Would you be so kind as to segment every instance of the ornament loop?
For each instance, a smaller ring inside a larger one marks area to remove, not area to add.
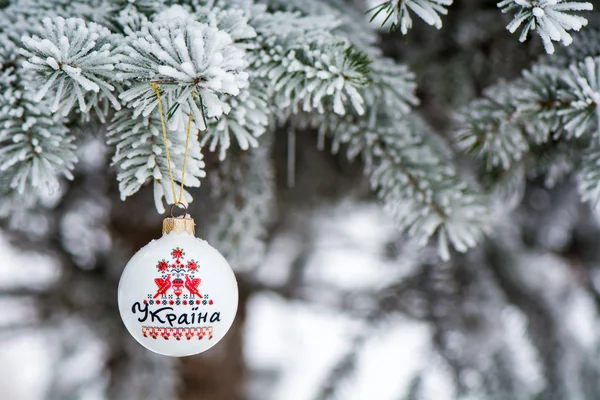
[[[170,212],[172,218],[176,218],[173,213],[174,207],[176,206],[180,206],[184,211],[184,215],[177,218],[185,218],[188,214],[186,205],[182,202],[177,202],[171,205]]]

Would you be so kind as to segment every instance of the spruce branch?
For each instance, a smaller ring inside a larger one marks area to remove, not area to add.
[[[345,104],[350,103],[353,109],[361,115],[364,111],[364,101],[359,91],[368,84],[369,60],[365,54],[355,49],[344,40],[333,36],[329,31],[314,25],[312,19],[288,12],[278,12],[253,17],[250,21],[257,31],[258,48],[250,53],[251,66],[256,72],[257,77],[268,80],[273,83],[272,93],[275,103],[281,108],[289,108],[293,114],[302,111],[309,112],[313,110],[324,114],[327,103],[331,104],[334,112],[341,115],[347,113]],[[286,26],[287,30],[281,30],[280,26]]]
[[[231,106],[220,98],[220,94],[235,96],[248,84],[248,74],[244,70],[247,66],[243,50],[233,44],[231,37],[225,32],[205,24],[191,21],[176,16],[158,23],[148,23],[147,30],[133,33],[128,39],[123,60],[118,66],[121,78],[127,81],[130,88],[119,97],[136,110],[134,114],[148,116],[155,108],[157,104],[155,93],[149,85],[149,81],[159,81],[167,107],[172,126],[184,124],[187,116],[191,111],[200,130],[206,130],[205,120],[215,118],[230,112]]]
[[[587,57],[583,62],[574,64],[568,69],[539,64],[523,72],[523,77],[510,83],[502,83],[486,90],[482,99],[475,100],[456,117],[459,125],[457,144],[467,152],[481,156],[488,169],[499,167],[506,170],[510,169],[514,163],[519,162],[525,158],[533,146],[537,146],[562,138],[569,140],[585,137],[598,137],[598,122],[600,106],[599,59]]]
[[[410,113],[412,107],[419,105],[419,100],[416,94],[417,85],[415,81],[416,75],[405,65],[399,64],[388,58],[378,58],[369,65],[370,71],[368,76],[371,83],[369,87],[361,92],[367,104],[373,104],[380,102],[390,109],[402,115]]]
[[[118,13],[126,9],[134,9],[135,11],[148,17],[156,13],[161,10],[165,7],[165,0],[109,0],[109,13]]]
[[[387,112],[385,108],[375,106],[366,118],[326,116],[319,120],[319,126],[333,136],[334,151],[345,143],[349,159],[361,155],[365,165],[365,173],[369,178],[371,185],[401,230],[405,231],[423,246],[433,235],[437,236],[439,253],[446,260],[449,256],[449,243],[458,251],[463,252],[474,246],[478,238],[486,231],[491,218],[474,188],[463,179],[451,164],[447,147],[433,136],[429,127],[413,115],[401,116]]]
[[[568,105],[559,110],[558,114],[564,121],[565,129],[570,132],[576,137],[580,137],[587,132],[594,131],[600,139],[600,126],[599,122],[600,114],[600,57],[593,58],[588,56],[584,61],[573,65],[569,68],[569,72],[561,75],[561,77],[567,86],[560,92],[560,96],[564,99],[563,102]]]
[[[119,61],[109,30],[95,23],[86,23],[82,18],[67,18],[57,17],[54,21],[49,18],[44,19],[42,28],[38,31],[39,35],[26,36],[22,38],[25,47],[20,51],[27,59],[23,66],[34,71],[39,77],[41,86],[34,97],[34,101],[40,101],[49,92],[54,96],[50,110],[67,115],[77,101],[82,114],[90,110],[91,105],[85,99],[87,92],[101,93],[111,102],[115,109],[120,109],[120,104],[112,92],[116,89],[113,85],[115,64]]]
[[[150,116],[135,115],[132,109],[124,109],[116,113],[108,128],[108,143],[115,145],[115,153],[112,164],[118,167],[117,177],[122,200],[134,194],[145,184],[149,181],[153,181],[155,205],[158,211],[164,213],[163,199],[169,204],[173,204],[176,200],[172,198],[166,154],[164,148],[158,111],[154,111]],[[192,127],[185,178],[185,185],[189,187],[200,187],[200,178],[205,177],[203,156],[198,141],[194,136],[197,128]],[[169,148],[171,155],[172,169],[174,178],[179,184],[182,171],[185,142],[185,130],[168,131]],[[192,197],[185,189],[183,195],[186,202],[192,202]]]
[[[522,124],[526,127],[528,136],[537,144],[541,144],[562,136],[569,137],[569,133],[564,130],[563,123],[558,112],[568,104],[560,94],[566,85],[561,78],[564,72],[555,67],[542,64],[533,66],[531,70],[524,70],[522,80],[517,80],[513,85],[515,89],[515,106]]]
[[[63,118],[50,111],[47,102],[38,102],[33,99],[33,94],[22,85],[32,79],[30,71],[19,68],[18,46],[5,35],[0,35],[0,190],[0,215],[5,216],[18,209],[26,209],[34,205],[41,195],[57,193],[62,178],[73,179],[72,172],[76,160],[74,139],[64,124]]]
[[[588,201],[597,211],[600,204],[600,150],[597,145],[596,145],[586,152],[581,160],[580,168],[577,174],[579,191],[581,194],[583,201]]]
[[[530,31],[535,30],[540,36],[544,45],[546,52],[550,54],[555,52],[553,41],[560,41],[566,46],[570,45],[573,40],[568,31],[573,30],[578,31],[588,23],[587,19],[578,15],[571,14],[572,12],[587,11],[593,10],[593,3],[585,2],[575,2],[567,0],[502,0],[497,4],[503,13],[515,12],[514,19],[508,24],[507,28],[512,34],[522,26],[521,33],[519,39],[522,43],[526,40]]]
[[[103,18],[95,18],[102,14],[102,9],[96,7],[95,1],[81,0],[19,0],[17,1],[9,0],[2,3],[2,13],[0,13],[0,30],[6,33],[17,43],[21,44],[21,37],[24,35],[32,36],[40,33],[40,21],[47,17],[61,17],[66,19],[75,15],[98,23]]]
[[[364,17],[362,10],[349,7],[345,0],[332,0],[328,1],[316,0],[269,0],[269,5],[274,9],[279,11],[284,10],[292,12],[298,12],[304,17],[308,16],[314,21],[334,34],[334,35],[347,38],[354,46],[370,55],[380,55],[381,51],[377,46],[377,34],[370,26],[368,21]]]
[[[135,34],[135,32],[146,31],[148,26],[148,17],[144,14],[131,7],[127,7],[114,14],[110,15],[110,18],[106,21],[108,26],[112,26],[117,31],[121,33],[126,37],[129,37]]]
[[[429,136],[427,127],[420,121],[411,118],[406,121],[404,126],[395,125],[384,130],[378,127],[377,131],[387,133],[381,136],[372,148],[368,148],[371,153],[367,157],[373,159],[367,167],[372,185],[400,227],[423,244],[435,233],[438,233],[438,249],[443,259],[449,259],[448,243],[458,251],[464,252],[473,247],[486,228],[486,222],[489,218],[476,192],[463,181],[441,152],[436,151],[436,146],[423,139]]]
[[[233,111],[210,124],[210,129],[203,135],[202,144],[209,144],[211,152],[218,147],[220,159],[224,159],[231,144],[231,134],[235,137],[238,145],[243,149],[256,146],[258,137],[265,131],[272,110],[279,109],[279,114],[283,119],[285,114],[298,112],[300,107],[305,111],[316,109],[317,113],[333,107],[337,113],[345,113],[347,100],[352,104],[356,110],[361,111],[363,101],[356,91],[369,83],[369,61],[365,55],[330,33],[331,23],[330,18],[310,18],[301,16],[298,12],[279,12],[272,14],[265,13],[265,6],[254,6],[249,17],[238,8],[227,10],[216,7],[209,9],[204,7],[196,8],[193,13],[201,21],[230,33],[235,45],[247,50],[250,62],[249,73],[250,87],[243,90],[238,98],[228,98]],[[329,59],[333,49],[337,58]],[[272,85],[263,84],[268,80],[276,84]],[[290,31],[281,30],[281,26],[286,26]]]
[[[392,22],[390,29],[391,31],[400,30],[405,36],[412,27],[413,22],[409,10],[413,12],[429,25],[434,26],[440,30],[442,26],[442,21],[439,15],[447,15],[447,8],[453,4],[453,0],[388,0],[368,10],[368,13],[373,13],[371,20],[372,22],[379,14],[384,13],[385,17],[382,26],[391,18]]]
[[[57,192],[62,178],[73,179],[72,171],[76,160],[74,138],[69,133],[60,117],[50,111],[46,103],[39,103],[33,99],[30,93],[22,88],[5,88],[0,98],[0,179],[3,183],[2,188],[2,214],[5,215],[13,209],[31,206],[39,194],[52,194]]]
[[[216,218],[210,225],[207,239],[218,247],[222,253],[238,271],[251,269],[257,267],[263,261],[266,251],[267,228],[274,215],[275,199],[275,172],[271,161],[272,134],[261,136],[260,146],[245,153],[234,153],[240,157],[229,157],[221,164],[220,168],[209,175],[212,191],[211,195],[216,203],[221,205]]]
[[[346,145],[348,157],[352,159],[360,155],[365,163],[365,172],[369,177],[371,184],[400,228],[423,244],[436,233],[440,252],[445,259],[449,257],[448,244],[462,252],[475,245],[476,241],[486,230],[490,218],[482,204],[483,199],[476,195],[476,190],[464,181],[452,165],[447,147],[432,135],[430,129],[419,119],[410,114],[410,107],[419,103],[415,91],[414,75],[405,67],[384,59],[377,59],[370,67],[368,77],[372,83],[360,92],[370,106],[365,114],[349,113],[342,115],[313,113],[311,124],[319,129],[321,133],[333,136],[333,151],[337,152],[342,144]]]
[[[517,109],[515,102],[518,91],[516,85],[501,84],[485,90],[484,97],[473,102],[457,116],[459,128],[457,142],[460,148],[471,154],[475,154],[482,157],[487,168],[501,167],[506,170],[515,162],[520,160],[529,149],[527,138],[523,131],[523,126],[517,118]]]
[[[572,64],[578,61],[582,61],[587,57],[595,57],[600,56],[600,27],[596,26],[591,26],[584,30],[578,33],[577,38],[571,46],[559,48],[555,54],[546,56],[542,58],[541,63],[548,64],[560,68],[567,68]]]
[[[249,87],[241,91],[240,95],[230,100],[232,109],[230,113],[221,117],[218,121],[211,123],[207,131],[203,133],[200,144],[203,146],[208,145],[209,151],[214,151],[219,147],[219,160],[224,160],[233,138],[241,150],[247,150],[258,147],[259,143],[258,138],[266,132],[270,120],[273,116],[267,95],[268,89],[260,80],[256,80]]]
[[[252,69],[249,69],[249,83],[247,87],[243,88],[238,96],[220,96],[223,101],[228,103],[231,108],[230,112],[221,116],[218,120],[210,120],[208,129],[203,134],[201,140],[201,146],[208,145],[209,151],[219,151],[219,159],[224,160],[233,141],[243,150],[258,147],[258,139],[266,130],[269,121],[272,117],[272,105],[270,101],[268,87],[262,79],[258,78]],[[258,35],[249,22],[250,16],[239,8],[223,9],[219,7],[197,7],[192,14],[200,21],[228,33],[231,37],[235,45],[244,50],[250,50],[257,47],[253,40]]]
[[[219,29],[229,34],[235,44],[244,49],[255,47],[251,40],[257,36],[255,29],[249,23],[250,15],[241,8],[227,4],[221,7],[217,6],[211,8],[207,7],[196,7],[192,14],[198,21]]]

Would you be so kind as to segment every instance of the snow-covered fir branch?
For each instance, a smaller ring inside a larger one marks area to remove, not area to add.
[[[371,83],[368,88],[363,90],[362,94],[368,104],[377,104],[378,101],[382,107],[385,107],[401,116],[409,113],[412,107],[419,105],[419,100],[415,93],[417,88],[415,80],[416,76],[406,65],[398,64],[392,60],[387,58],[379,58],[370,63],[370,79]]]
[[[275,216],[274,208],[275,204],[274,186],[275,172],[273,168],[271,155],[273,138],[272,132],[260,138],[260,146],[245,153],[239,153],[237,157],[230,157],[216,170],[209,175],[212,191],[212,196],[217,204],[221,204],[222,208],[209,226],[207,240],[217,246],[221,252],[238,271],[244,271],[257,267],[264,258],[266,251],[267,225]]]
[[[114,160],[123,199],[153,181],[158,210],[173,201],[168,185],[165,155],[163,151],[157,94],[150,84],[156,82],[163,102],[171,148],[174,155],[175,176],[179,175],[187,120],[192,115],[192,161],[187,165],[187,187],[197,187],[205,175],[202,151],[218,152],[218,159],[226,162],[229,152],[259,147],[262,134],[302,118],[347,148],[351,157],[360,155],[373,186],[402,228],[423,242],[433,235],[462,251],[473,245],[487,225],[475,188],[463,178],[452,164],[449,147],[433,138],[430,128],[411,114],[418,103],[412,71],[382,56],[371,33],[358,37],[350,33],[348,18],[341,18],[341,3],[289,2],[275,0],[264,3],[241,0],[190,1],[173,7],[161,1],[112,1],[94,14],[93,8],[75,7],[71,16],[46,19],[11,8],[10,21],[24,20],[22,49],[13,62],[16,70],[28,70],[38,81],[22,99],[41,100],[37,112],[56,120],[57,134],[51,136],[72,150],[75,139],[55,114],[66,115],[72,125],[77,123],[73,116],[108,125],[109,143],[115,146]],[[597,59],[582,57],[589,50],[575,50],[581,60],[564,65],[565,57],[535,65],[518,80],[493,86],[459,115],[461,146],[483,157],[489,171],[521,171],[532,153],[549,144],[598,134]],[[544,40],[569,42],[567,31],[586,25],[584,19],[572,13],[590,9],[588,3],[501,1],[501,9],[520,15],[511,26],[537,30]],[[411,13],[438,27],[453,1],[447,0],[409,0],[383,3],[375,12],[389,13],[403,33],[411,26]],[[44,118],[34,120],[32,128],[44,130]],[[21,75],[13,74],[21,88],[26,84]],[[73,167],[69,164],[55,176],[63,176]],[[70,9],[58,1],[61,16]],[[193,191],[186,191],[186,201],[191,201]],[[324,15],[310,15],[321,9]]]
[[[516,118],[516,106],[514,102],[518,91],[513,85],[501,85],[487,89],[484,97],[473,102],[469,106],[464,112],[458,115],[458,123],[460,127],[458,142],[461,147],[469,153],[480,155],[488,168],[499,167],[507,169],[515,162],[520,160],[529,149],[527,139],[523,131],[522,121]]]
[[[275,10],[285,10],[293,12],[299,12],[303,15],[311,16],[317,23],[328,29],[333,33],[347,38],[354,46],[370,55],[381,56],[381,50],[377,45],[377,36],[362,12],[358,9],[349,9],[348,4],[343,0],[330,0],[326,1],[316,0],[271,0],[267,3]]]
[[[564,66],[564,57],[552,58],[543,58],[542,62],[523,72],[522,77],[512,82],[503,82],[485,91],[484,97],[473,102],[456,116],[459,126],[458,143],[461,148],[480,157],[491,174],[503,175],[517,171],[539,174],[552,174],[557,162],[542,162],[549,158],[562,159],[561,154],[569,155],[567,164],[559,168],[565,172],[578,171],[582,199],[598,202],[597,189],[600,185],[600,181],[596,181],[597,143],[600,137],[600,58],[595,46],[577,49],[574,54],[585,57],[580,60],[572,59],[569,66]],[[588,154],[582,158],[573,156],[582,152]]]
[[[157,12],[161,11],[165,6],[165,0],[113,0],[109,2],[110,6],[109,12],[115,13],[119,13],[125,10],[129,9],[133,9],[137,12],[146,16],[150,16]]]
[[[424,244],[433,236],[437,237],[439,253],[445,258],[449,257],[449,246],[459,251],[464,251],[474,246],[491,222],[491,218],[477,193],[477,188],[466,183],[452,164],[447,147],[421,119],[411,114],[411,106],[416,105],[414,75],[402,66],[381,59],[372,63],[372,84],[360,92],[370,105],[364,117],[355,113],[344,116],[326,115],[316,117],[314,124],[322,133],[332,136],[334,152],[345,144],[349,158],[361,157],[365,164],[365,172],[375,190],[396,222],[399,228]]]
[[[17,47],[6,35],[0,35],[0,65],[2,66],[0,76],[0,181],[2,181],[0,208],[0,214],[6,215],[15,209],[35,205],[35,200],[39,195],[56,193],[59,189],[61,179],[72,179],[72,172],[76,160],[74,138],[70,135],[62,117],[51,112],[48,102],[41,102],[33,98],[33,93],[24,87],[24,83],[31,80],[31,74],[27,71],[19,68]]]
[[[547,53],[552,54],[555,50],[553,42],[560,42],[567,47],[574,40],[568,31],[578,31],[588,24],[588,20],[577,13],[594,10],[593,3],[564,0],[501,0],[497,5],[503,13],[513,14],[513,19],[506,27],[512,34],[521,29],[519,39],[522,43],[527,39],[531,31],[537,32],[542,40]],[[413,25],[411,11],[428,24],[440,29],[442,25],[442,16],[448,14],[448,7],[452,6],[454,0],[389,0],[379,3],[367,11],[371,16],[371,21],[381,21],[382,27],[390,22],[390,30],[400,30],[402,34],[406,35]]]
[[[360,111],[362,100],[356,93],[357,88],[365,85],[366,59],[343,39],[332,36],[326,27],[330,19],[324,18],[322,24],[294,13],[269,13],[265,6],[240,2],[194,3],[190,9],[179,6],[166,8],[163,3],[138,1],[125,4],[116,1],[95,13],[93,19],[105,22],[106,27],[78,18],[45,19],[42,24],[27,30],[35,33],[23,36],[24,46],[20,53],[28,59],[24,65],[33,71],[39,82],[35,87],[37,99],[51,99],[52,111],[67,115],[76,103],[85,120],[93,109],[102,123],[112,108],[117,111],[123,106],[128,107],[114,117],[110,127],[111,143],[118,145],[114,161],[121,171],[119,175],[123,198],[133,194],[148,178],[147,171],[153,164],[152,151],[141,152],[150,158],[141,163],[140,147],[150,137],[156,138],[156,132],[147,136],[139,126],[156,120],[157,96],[149,84],[153,81],[158,84],[167,115],[169,132],[181,132],[190,112],[198,129],[205,130],[207,122],[211,129],[200,138],[210,151],[219,150],[220,158],[224,159],[233,137],[242,150],[257,146],[257,138],[264,133],[273,116],[274,104],[278,105],[280,115],[295,111],[301,102],[305,110],[315,107],[324,112],[323,101],[331,101],[336,111],[342,113],[346,98]],[[14,23],[24,12],[17,5],[8,14]],[[247,22],[252,19],[263,35],[258,38],[254,27]],[[138,144],[135,151],[122,145],[126,142]],[[268,79],[277,81],[277,87],[265,84]],[[32,13],[24,16],[34,21],[38,14]],[[280,31],[280,26],[289,26],[289,30]],[[175,140],[174,151],[180,150]],[[107,27],[117,30],[113,34]]]
[[[578,174],[579,189],[582,195],[583,201],[589,201],[597,210],[600,203],[600,151],[597,145],[592,147],[582,159],[581,163],[581,167]]]
[[[238,95],[247,84],[248,74],[243,69],[247,66],[243,50],[233,44],[231,37],[226,32],[210,26],[187,19],[187,14],[173,16],[165,15],[160,23],[148,23],[147,28],[128,37],[122,61],[118,66],[120,72],[119,77],[127,82],[128,90],[124,91],[119,97],[135,110],[135,114],[149,115],[157,106],[157,95],[150,86],[151,81],[159,82],[169,112],[168,116],[172,126],[184,123],[186,117],[190,112],[201,131],[206,129],[206,119],[217,118],[231,110],[230,106],[219,98],[219,94]]]
[[[514,19],[508,24],[507,29],[513,34],[522,27],[519,39],[522,43],[527,39],[529,32],[533,30],[539,34],[546,50],[551,55],[555,50],[552,41],[561,42],[567,47],[573,40],[568,31],[578,31],[589,23],[586,18],[572,13],[577,12],[594,10],[591,2],[577,2],[566,0],[502,0],[497,5],[505,13],[514,13]]]
[[[95,18],[103,15],[103,10],[97,2],[84,0],[20,0],[14,1],[4,2],[2,10],[0,14],[0,30],[7,35],[17,43],[21,43],[21,38],[24,34],[29,36],[38,34],[42,27],[40,23],[43,19],[50,16],[55,17],[61,17],[65,19],[76,16],[89,18],[93,22],[98,22],[104,18]]]
[[[439,29],[442,27],[442,22],[441,15],[447,15],[449,6],[453,5],[453,0],[388,0],[370,9],[369,12],[372,13],[371,21],[381,14],[385,16],[381,25],[385,25],[391,18],[390,30],[400,30],[402,34],[406,35],[413,25],[413,21],[410,13],[411,11],[428,24]]]
[[[458,251],[463,252],[473,247],[492,221],[475,187],[466,183],[448,158],[448,150],[422,121],[414,115],[398,118],[383,112],[369,120],[357,120],[350,118],[331,118],[322,125],[322,129],[330,129],[334,136],[334,148],[345,143],[350,157],[361,155],[365,163],[365,171],[371,184],[400,228],[424,245],[433,235],[437,237],[440,256],[449,258],[449,244]]]
[[[131,109],[125,109],[116,113],[108,128],[108,143],[115,145],[115,153],[112,163],[118,167],[117,178],[122,200],[134,194],[147,182],[152,181],[153,185],[154,198],[157,210],[161,213],[165,212],[163,200],[168,204],[172,204],[176,201],[173,196],[170,184],[167,157],[164,147],[159,115],[157,111],[148,116],[138,115],[132,115]],[[191,140],[188,153],[188,159],[186,164],[185,183],[187,187],[200,187],[200,179],[205,177],[203,155],[197,140]],[[170,153],[173,176],[177,183],[181,183],[182,170],[186,136],[185,129],[168,131],[168,142]],[[187,190],[183,190],[183,199],[187,203],[192,202],[192,197]],[[198,129],[193,126],[190,134],[194,136]]]
[[[205,22],[231,33],[234,43],[246,50],[250,63],[249,70],[250,90],[246,89],[236,98],[231,98],[232,112],[210,125],[209,131],[203,136],[202,143],[210,143],[211,151],[219,147],[220,159],[224,158],[231,143],[231,136],[235,137],[238,145],[243,149],[257,146],[257,138],[265,132],[269,120],[275,115],[280,119],[297,112],[330,112],[329,104],[333,104],[333,111],[342,114],[346,112],[344,108],[348,98],[351,107],[360,112],[363,101],[357,90],[368,84],[367,75],[369,62],[363,53],[354,49],[348,41],[331,34],[331,29],[337,26],[329,17],[318,18],[304,16],[298,12],[283,12],[267,13],[265,5],[252,6],[247,16],[238,10],[198,9],[194,13]],[[287,26],[288,30],[281,30],[280,26]]]
[[[458,140],[460,145],[470,152],[476,153],[483,157],[487,166],[491,168],[498,167],[507,169],[515,162],[520,160],[529,150],[531,144],[539,144],[560,138],[571,139],[598,134],[598,102],[599,98],[598,67],[598,58],[588,57],[583,61],[572,65],[568,68],[560,68],[544,65],[536,65],[530,70],[524,71],[522,79],[509,83],[502,83],[487,90],[483,98],[475,101],[457,116],[460,128]]]
[[[249,2],[229,0],[213,2],[194,2],[189,6],[167,6],[160,2],[131,2],[120,11],[116,1],[93,18],[106,26],[74,16],[66,19],[46,20],[37,28],[38,34],[25,35],[22,56],[27,58],[25,65],[41,80],[37,90],[37,98],[49,99],[52,109],[65,115],[74,109],[90,121],[91,109],[102,124],[107,115],[114,114],[108,128],[108,142],[116,147],[112,163],[117,167],[120,192],[123,200],[135,193],[146,183],[153,182],[157,209],[164,212],[164,202],[172,203],[166,160],[162,145],[157,95],[150,83],[158,86],[166,117],[175,178],[179,178],[186,122],[191,114],[193,120],[191,158],[186,171],[186,187],[198,186],[205,174],[201,146],[205,144],[207,151],[218,151],[220,160],[225,160],[233,144],[243,150],[259,146],[259,138],[268,128],[283,124],[291,118],[307,115],[314,121],[330,121],[318,129],[332,135],[336,143],[348,143],[350,156],[361,154],[373,186],[395,216],[401,228],[425,242],[433,233],[438,234],[445,255],[447,241],[460,251],[472,246],[482,230],[477,203],[451,164],[442,146],[421,138],[430,136],[429,129],[409,116],[413,106],[418,104],[413,75],[406,67],[381,57],[372,46],[373,39],[362,39],[359,47],[354,46],[346,30],[328,14],[318,17],[305,14],[306,10],[323,6],[306,4],[301,7],[290,6],[287,10]],[[422,9],[443,13],[451,2],[432,2],[433,6],[416,1],[403,4],[423,17]],[[65,139],[71,144],[75,138],[65,133]],[[185,200],[192,201],[191,192],[185,191]],[[388,108],[389,114],[377,110],[382,107]]]
[[[228,99],[232,111],[216,120],[210,120],[208,129],[202,134],[201,145],[208,145],[211,152],[218,149],[220,160],[224,160],[232,143],[232,138],[242,150],[258,147],[258,139],[266,130],[272,115],[272,108],[269,99],[271,95],[269,87],[255,72],[253,68],[248,68],[248,87],[242,89],[239,95]],[[232,38],[234,45],[250,53],[258,47],[255,41],[257,34],[253,27],[249,24],[250,14],[245,12],[240,8],[231,8],[227,9],[218,7],[210,8],[205,6],[196,8],[193,13],[200,21],[227,32]]]
[[[120,104],[112,92],[116,89],[111,83],[114,79],[114,69],[118,59],[114,51],[116,46],[111,42],[111,34],[109,30],[93,22],[87,23],[82,19],[57,17],[54,21],[49,18],[43,19],[43,26],[35,36],[23,36],[24,49],[20,51],[27,59],[23,67],[36,71],[40,79],[39,87],[33,100],[39,101],[49,93],[52,99],[51,112],[61,112],[66,117],[77,101],[81,112],[88,112],[91,106],[86,100],[88,92],[101,93],[109,99],[116,109],[120,109]]]
[[[308,112],[314,110],[320,113],[325,112],[325,101],[333,103],[332,111],[343,116],[346,112],[346,102],[359,113],[363,113],[363,100],[358,91],[368,83],[367,77],[369,61],[363,53],[355,49],[347,40],[335,36],[315,22],[313,18],[290,12],[276,12],[272,14],[264,13],[254,15],[250,22],[257,29],[257,48],[251,55],[252,68],[256,71],[257,76],[272,82],[272,93],[275,97],[274,101],[281,108],[289,108],[292,113],[300,111]],[[284,31],[280,26],[287,26]]]
[[[232,137],[242,150],[258,147],[258,138],[266,132],[269,121],[273,116],[268,97],[268,89],[262,80],[257,80],[237,96],[230,101],[232,109],[229,114],[223,116],[213,123],[209,124],[209,129],[203,134],[200,142],[202,146],[207,145],[210,151],[219,150],[219,159],[224,160],[232,143]]]
[[[600,57],[587,57],[584,61],[571,65],[569,73],[561,74],[561,79],[563,79],[566,87],[559,92],[559,110],[558,115],[564,119],[564,126],[566,131],[577,137],[583,136],[586,132],[590,132],[594,134],[598,137],[600,133]]]

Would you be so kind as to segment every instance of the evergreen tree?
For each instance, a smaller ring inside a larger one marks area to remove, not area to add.
[[[506,0],[495,2],[439,0],[373,1],[368,11],[341,0],[201,0],[170,2],[161,0],[17,1],[0,2],[0,213],[7,228],[24,245],[50,251],[71,277],[69,283],[93,281],[104,302],[91,306],[102,317],[80,318],[111,346],[109,394],[116,399],[144,398],[147,384],[157,388],[153,398],[172,398],[176,380],[174,364],[128,348],[121,334],[101,331],[114,320],[108,295],[128,254],[152,238],[145,228],[157,220],[130,212],[147,208],[146,199],[152,197],[158,214],[175,201],[170,191],[168,160],[163,145],[157,90],[163,103],[175,177],[181,176],[187,124],[193,132],[185,172],[185,203],[201,200],[197,210],[209,220],[206,236],[239,270],[243,304],[254,292],[269,291],[288,299],[302,298],[309,285],[299,273],[284,286],[270,286],[255,274],[279,221],[299,202],[288,199],[305,187],[283,189],[280,169],[288,167],[288,182],[303,175],[293,169],[310,145],[329,152],[318,156],[360,167],[375,195],[418,254],[409,275],[394,274],[382,290],[369,292],[373,309],[362,309],[350,301],[344,305],[370,327],[397,313],[433,326],[432,346],[454,376],[456,398],[499,399],[593,399],[599,397],[597,350],[587,352],[560,323],[569,309],[560,296],[531,281],[527,263],[542,264],[540,253],[549,254],[556,270],[576,269],[582,277],[570,294],[582,292],[600,308],[600,296],[593,277],[598,271],[597,251],[589,243],[600,231],[593,218],[600,204],[600,20],[591,3],[562,0]],[[518,336],[534,352],[542,383],[527,381],[510,367],[520,362],[510,326],[495,321],[509,309],[527,326]],[[357,335],[355,348],[339,361],[320,392],[321,399],[333,398],[355,364],[357,351],[368,337]],[[63,287],[30,293],[42,310],[49,299],[64,306],[81,301]],[[413,379],[407,398],[422,399],[427,370]],[[240,388],[222,386],[211,398],[242,398]],[[134,375],[141,364],[147,368],[135,387],[117,379]],[[79,395],[76,388],[53,387],[56,398]],[[104,238],[89,247],[85,230]],[[479,355],[456,349],[477,342]],[[179,397],[191,399],[189,382]],[[230,366],[235,379],[241,379],[238,366]],[[240,340],[241,324],[229,335]],[[464,378],[468,371],[476,371],[475,381]],[[202,368],[189,361],[182,368]],[[76,227],[84,214],[87,225]],[[50,323],[59,313],[48,312]],[[561,220],[559,210],[570,210]]]

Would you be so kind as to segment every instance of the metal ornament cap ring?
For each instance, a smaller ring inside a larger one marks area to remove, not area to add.
[[[163,225],[162,229],[163,235],[168,234],[174,231],[179,234],[183,233],[187,233],[193,236],[195,235],[195,223],[193,219],[188,215],[187,211],[187,207],[183,203],[179,202],[175,203],[171,206],[171,217],[165,218],[163,221]],[[184,215],[175,217],[173,213],[175,205],[178,205],[184,209]]]
[[[177,206],[181,207],[184,211],[184,215],[177,218],[185,218],[188,216],[187,207],[183,202],[174,202],[176,203],[172,204],[170,210],[171,218],[176,218],[173,213],[174,207]]]

